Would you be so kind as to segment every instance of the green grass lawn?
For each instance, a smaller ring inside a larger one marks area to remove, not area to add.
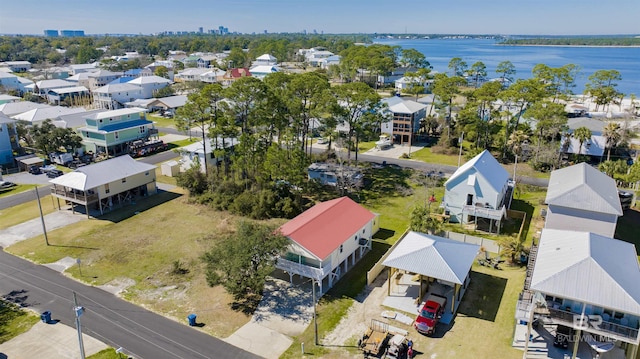
[[[107,348],[93,355],[87,357],[87,359],[122,359],[126,357],[126,356],[116,353],[115,349],[113,348]]]
[[[51,246],[46,246],[41,235],[18,243],[4,250],[8,252],[28,259],[37,263],[52,263],[66,256],[82,259],[82,276],[76,266],[68,269],[67,274],[90,285],[100,285],[127,281],[132,284],[122,296],[126,299],[177,320],[184,320],[189,313],[197,312],[199,320],[207,325],[202,330],[219,337],[227,337],[250,319],[248,315],[230,309],[232,299],[221,287],[210,287],[205,283],[204,266],[199,256],[210,249],[218,239],[234,230],[237,217],[223,212],[219,212],[205,206],[190,204],[179,189],[149,197],[95,219],[86,220],[47,233]],[[181,275],[172,274],[172,266],[178,259],[189,272]]]
[[[200,140],[194,137],[191,140],[187,138],[187,139],[180,140],[171,142],[168,145],[169,149],[172,150],[177,148],[186,146],[194,143]]]
[[[474,264],[471,274],[471,281],[451,328],[445,332],[441,338],[426,338],[426,344],[420,343],[416,345],[417,349],[426,354],[425,357],[438,358],[522,358],[523,352],[512,348],[511,343],[513,338],[515,306],[525,278],[525,268],[505,266],[501,271]]]
[[[3,218],[0,222],[0,229],[4,229],[24,222],[39,217],[40,213],[37,200],[33,200],[16,206],[1,210],[0,211],[0,218]],[[41,190],[41,203],[43,214],[48,214],[58,209],[53,201],[51,195],[44,195]],[[34,197],[35,199],[35,192]]]
[[[35,186],[33,185],[21,184],[17,184],[16,182],[16,186],[12,187],[9,189],[4,190],[0,191],[0,198],[13,195],[19,193],[29,190],[33,190]]]
[[[435,163],[453,166],[458,166],[458,155],[453,155],[439,154],[433,153],[429,147],[425,147],[419,150],[411,152],[411,159],[412,159],[429,163]],[[461,164],[467,161],[463,158],[461,158]]]
[[[629,209],[625,211],[623,216],[618,218],[618,220],[614,237],[621,240],[634,244],[636,247],[636,252],[640,255],[640,235],[638,234],[640,231],[640,210],[636,209]]]
[[[11,303],[0,300],[0,344],[1,344],[29,330],[39,319],[37,315],[29,311],[23,310],[19,307]]]
[[[155,122],[155,127],[172,128],[176,128],[175,124],[175,120],[172,118],[166,118],[161,116],[148,114],[147,119]]]

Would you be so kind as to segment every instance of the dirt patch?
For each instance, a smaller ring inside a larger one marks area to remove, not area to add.
[[[104,290],[117,296],[121,297],[122,292],[123,292],[128,288],[133,286],[137,283],[133,279],[127,278],[117,278],[103,285],[97,287]]]

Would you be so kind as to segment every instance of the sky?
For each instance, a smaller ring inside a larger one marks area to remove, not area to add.
[[[589,35],[640,34],[640,0],[456,0],[438,1],[416,0],[395,1],[391,0],[195,0],[188,1],[142,0],[119,0],[99,1],[77,0],[28,0],[24,1],[8,1],[0,7],[0,34],[31,34],[42,35],[45,29],[84,30],[86,34],[151,34],[166,31],[197,31],[200,26],[205,31],[223,26],[231,32],[247,33],[310,32],[339,33],[498,34],[503,35]]]

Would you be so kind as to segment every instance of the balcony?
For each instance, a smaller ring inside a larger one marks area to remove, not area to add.
[[[325,276],[331,272],[331,268],[330,264],[325,265],[321,268],[316,267],[288,260],[281,257],[277,261],[276,267],[287,272],[300,275],[308,278],[312,278],[318,280],[318,281],[322,280]]]
[[[624,317],[620,319],[597,315],[590,315],[586,313],[582,318],[580,313],[579,313],[552,307],[535,308],[535,313],[540,317],[549,320],[554,324],[559,324],[589,332],[593,334],[600,335],[634,344],[638,343],[638,329],[629,326],[629,324],[625,325]]]
[[[72,189],[65,187],[61,187],[55,186],[51,189],[52,195],[72,202],[85,205],[91,203],[99,201],[98,195],[94,193],[90,194],[86,193],[82,191]]]

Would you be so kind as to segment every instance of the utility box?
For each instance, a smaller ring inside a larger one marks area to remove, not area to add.
[[[178,162],[174,160],[163,163],[161,166],[161,174],[165,176],[174,177],[178,175],[180,170],[180,166]]]

